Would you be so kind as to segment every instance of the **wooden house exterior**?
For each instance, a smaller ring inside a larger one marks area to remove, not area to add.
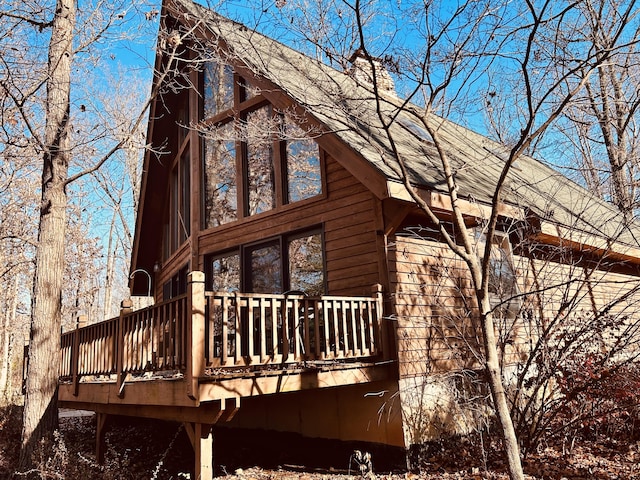
[[[152,147],[146,155],[131,270],[150,274],[132,276],[131,295],[153,294],[155,306],[133,312],[125,302],[120,317],[63,334],[59,404],[98,412],[98,441],[107,414],[118,414],[184,421],[196,453],[196,472],[203,478],[211,478],[211,426],[221,421],[233,426],[297,432],[307,436],[371,442],[404,448],[441,433],[465,431],[472,422],[462,411],[445,421],[442,411],[451,408],[442,384],[430,381],[441,373],[479,367],[465,350],[478,347],[470,280],[462,262],[444,245],[408,193],[396,166],[389,158],[368,85],[358,78],[357,60],[352,71],[340,72],[186,0],[164,1],[157,71],[174,56],[177,60],[151,110],[148,139]],[[509,261],[508,282],[523,293],[546,277],[582,275],[587,256],[591,270],[631,292],[640,267],[640,251],[612,208],[533,159],[525,158],[517,164],[502,211],[502,229],[495,249]],[[469,167],[459,172],[461,205],[470,226],[483,224],[504,151],[498,144],[445,120],[434,118],[452,153]],[[420,195],[444,222],[452,211],[437,158],[427,133],[403,113],[392,128]],[[529,332],[516,321],[520,303],[504,316],[513,320],[506,362],[518,363]],[[614,293],[593,281],[594,288],[581,297],[586,309],[600,309]],[[530,315],[554,316],[563,300],[552,295]],[[394,111],[399,101],[391,90],[383,110]],[[630,294],[628,302],[616,308],[630,308],[636,296]]]

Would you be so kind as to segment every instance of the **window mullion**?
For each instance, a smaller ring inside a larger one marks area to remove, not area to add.
[[[282,115],[278,113],[274,112],[273,117],[275,127],[274,129],[273,150],[272,159],[274,171],[275,207],[279,207],[287,203],[286,196],[286,182],[284,178],[286,174],[286,168],[284,167],[286,147],[285,140],[283,140],[282,129],[284,128]]]
[[[248,158],[248,151],[246,139],[238,138],[236,141],[236,180],[238,187],[238,216],[244,218],[249,217],[249,200],[248,175],[249,171]],[[241,113],[238,117],[239,128],[238,133],[240,133],[241,124],[246,121],[246,117],[244,113]]]

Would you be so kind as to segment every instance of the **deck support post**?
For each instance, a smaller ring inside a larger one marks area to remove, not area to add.
[[[123,372],[124,368],[124,317],[132,311],[132,303],[131,299],[122,300],[119,319],[117,329],[117,375],[118,397],[122,398],[124,395],[124,381],[126,376]]]
[[[187,310],[188,314],[187,319],[187,362],[186,369],[187,393],[189,397],[197,401],[198,399],[198,381],[200,377],[204,376],[205,366],[205,350],[204,346],[205,342],[205,276],[203,272],[197,271],[193,271],[188,274],[187,281]]]
[[[211,430],[212,425],[197,423],[193,423],[184,422],[185,429],[193,446],[195,457],[195,480],[213,480],[213,436]]]
[[[96,413],[96,460],[99,465],[102,465],[104,462],[106,449],[105,446],[105,437],[108,415],[104,413]]]

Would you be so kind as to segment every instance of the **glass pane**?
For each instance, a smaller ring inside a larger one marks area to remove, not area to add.
[[[230,66],[214,62],[207,62],[204,67],[204,119],[209,118],[217,114],[233,107],[234,91],[234,84],[233,71]]]
[[[515,269],[510,245],[508,237],[497,232],[494,236],[490,251],[489,273],[489,292],[496,301],[505,301],[510,299],[513,295],[517,294],[517,282]],[[481,258],[485,248],[486,242],[486,236],[484,232],[477,229],[475,233],[478,256]]]
[[[252,215],[273,209],[275,205],[275,192],[273,158],[273,121],[269,105],[247,114],[245,138],[247,151],[247,214]]]
[[[251,85],[243,78],[240,78],[241,90],[241,101],[245,101],[250,99],[254,97],[259,94],[258,88]]]
[[[489,275],[489,292],[496,295],[502,300],[506,300],[517,293],[517,288],[515,270],[512,261],[510,251],[507,246],[502,243],[508,241],[503,239],[498,238],[496,244],[492,245],[491,252],[491,257]]]
[[[290,289],[302,291],[311,296],[318,296],[324,294],[324,267],[321,237],[320,233],[316,233],[311,235],[290,240],[288,246],[290,281]]]
[[[206,137],[205,144],[204,174],[205,178],[205,227],[210,228],[222,225],[229,222],[237,220],[237,203],[235,131],[231,122],[217,128]]]
[[[254,247],[248,250],[250,272],[248,272],[249,282],[248,288],[250,292],[259,293],[277,293],[282,291],[282,280],[280,254],[280,249],[278,243],[272,243],[266,245]]]
[[[210,283],[212,291],[217,292],[231,292],[240,290],[240,259],[239,254],[235,253],[229,255],[213,258],[211,262],[211,276]]]
[[[284,132],[283,133],[286,144],[287,193],[288,202],[293,202],[319,195],[322,190],[319,155],[318,147],[315,141],[308,137],[308,133],[297,125],[289,118],[285,116]]]
[[[171,176],[171,183],[170,200],[171,204],[170,217],[170,241],[169,250],[171,254],[177,249],[178,245],[179,217],[179,178],[178,167],[176,166],[172,169]]]
[[[186,153],[181,160],[181,176],[180,181],[181,185],[180,188],[181,192],[179,225],[180,239],[181,243],[185,241],[190,234],[190,203],[191,199],[190,190],[190,158],[188,153]]]

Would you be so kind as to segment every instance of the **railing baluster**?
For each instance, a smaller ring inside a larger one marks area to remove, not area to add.
[[[318,359],[321,358],[321,343],[320,324],[322,320],[321,315],[320,302],[315,300],[314,305],[314,332],[315,336],[314,340],[315,354],[314,359]]]
[[[336,358],[341,356],[340,354],[341,350],[340,345],[340,317],[339,302],[335,300],[331,301],[332,309],[332,320],[333,328],[334,350],[334,355]]]
[[[357,315],[358,341],[359,345],[359,349],[360,355],[366,356],[369,352],[368,346],[366,340],[366,327],[364,315],[364,310],[366,303],[363,301],[357,301],[357,310],[353,313]]]
[[[274,298],[270,298],[271,306],[271,314],[270,318],[271,332],[271,342],[272,352],[271,357],[274,362],[281,362],[281,353],[278,330],[278,313],[280,309],[279,304],[280,306],[281,300]]]
[[[353,300],[348,301],[350,318],[351,320],[351,342],[352,346],[351,351],[351,355],[356,356],[360,356],[361,352],[358,345],[358,331],[356,321],[356,315],[357,307],[356,309],[357,302]]]
[[[235,302],[235,326],[234,331],[235,335],[234,346],[234,364],[238,365],[241,358],[242,341],[241,338],[241,324],[243,301],[239,294],[238,295],[236,291]]]
[[[303,360],[302,352],[304,349],[302,346],[302,340],[301,329],[305,326],[301,323],[300,308],[299,298],[293,298],[293,303],[292,310],[293,316],[292,320],[293,336],[293,345],[292,352],[294,355],[294,360]]]
[[[254,315],[255,299],[251,298],[247,298],[247,304],[246,335],[245,345],[247,350],[245,356],[245,363],[249,364],[253,363],[254,355],[255,352],[254,347]]]
[[[303,298],[302,302],[303,308],[303,314],[302,318],[303,324],[303,351],[300,356],[301,359],[309,359],[313,356],[311,354],[310,331],[311,333],[310,325],[309,304],[309,300]]]
[[[266,317],[266,307],[268,299],[264,298],[260,298],[259,301],[260,308],[259,329],[259,338],[260,342],[259,347],[259,362],[264,364],[268,361],[267,351],[266,324],[267,326]]]
[[[287,362],[290,353],[289,340],[289,300],[285,297],[282,301],[282,310],[281,314],[282,322],[281,332],[282,344],[282,362]]]
[[[221,361],[221,365],[227,365],[229,348],[228,335],[229,308],[231,307],[232,301],[231,297],[223,296],[221,305],[222,309],[221,342],[222,346],[221,354],[222,352]]]
[[[347,302],[343,300],[336,302],[340,307],[341,314],[342,334],[342,356],[347,356],[350,350],[349,343],[348,317],[348,311]]]

